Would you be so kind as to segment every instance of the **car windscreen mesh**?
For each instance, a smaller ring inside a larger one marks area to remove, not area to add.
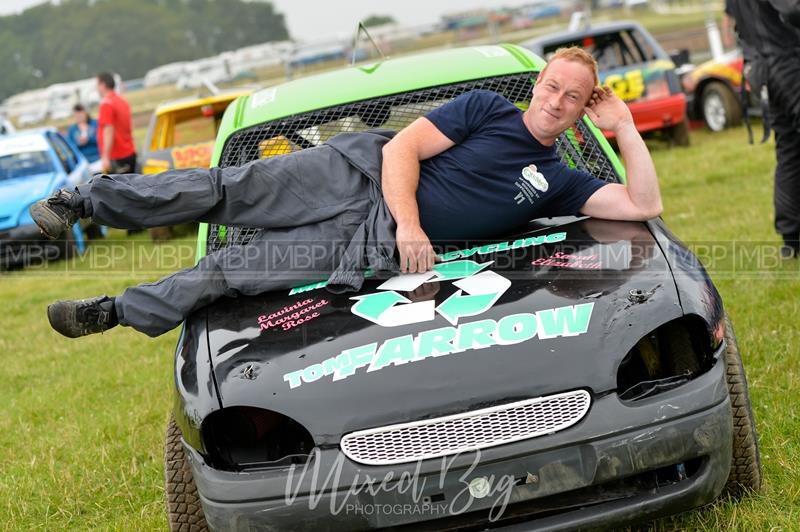
[[[620,182],[619,176],[597,140],[587,125],[581,120],[572,128],[568,130],[556,140],[556,149],[562,161],[572,167],[589,173],[608,182]]]
[[[286,154],[321,144],[339,133],[363,131],[376,128],[399,130],[433,109],[468,91],[480,89],[493,91],[503,96],[521,109],[527,109],[535,73],[519,74],[481,79],[376,98],[294,115],[241,130],[228,137],[221,154],[219,167],[240,166],[257,159]],[[575,128],[557,140],[557,150],[562,159],[572,167],[587,171],[604,180],[618,182],[619,178],[598,143],[585,124],[579,123]],[[207,243],[208,254],[228,244],[244,244],[250,241],[260,229],[210,224]]]

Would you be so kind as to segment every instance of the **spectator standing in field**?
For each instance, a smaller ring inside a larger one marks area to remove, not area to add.
[[[85,157],[90,164],[90,170],[93,174],[102,172],[99,149],[97,139],[97,121],[91,117],[86,109],[82,104],[78,103],[73,108],[73,116],[75,121],[69,128],[67,132],[68,138],[79,150]]]
[[[749,82],[753,91],[760,91],[761,85],[766,85],[769,99],[769,119],[776,136],[776,160],[774,197],[775,217],[775,229],[783,238],[784,243],[780,254],[785,258],[797,258],[800,254],[800,89],[800,4],[799,0],[726,0],[725,13],[735,21],[735,28],[743,48],[751,51]]]
[[[97,88],[101,98],[98,120],[98,142],[103,173],[129,173],[135,171],[136,161],[136,153],[132,135],[132,125],[130,107],[127,101],[115,91],[116,84],[112,73],[104,72],[97,75]]]

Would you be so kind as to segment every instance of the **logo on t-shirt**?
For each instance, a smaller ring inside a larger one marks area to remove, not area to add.
[[[549,183],[540,171],[539,172],[535,164],[530,164],[522,169],[522,176],[518,178],[515,185],[519,190],[518,194],[514,197],[515,202],[519,205],[527,200],[529,204],[533,205],[536,200],[540,199],[540,193],[545,193],[549,188]]]
[[[534,164],[530,164],[522,170],[522,175],[533,187],[542,192],[546,192],[550,186],[547,181]]]

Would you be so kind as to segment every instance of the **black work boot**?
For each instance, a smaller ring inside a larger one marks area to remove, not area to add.
[[[58,238],[64,231],[69,229],[78,219],[86,217],[84,200],[77,192],[63,189],[57,191],[49,198],[34,203],[30,208],[30,215],[39,228],[43,235],[52,240]]]
[[[796,233],[782,235],[784,242],[780,250],[781,257],[786,259],[797,258],[800,256],[800,234]]]
[[[103,296],[82,300],[70,300],[58,301],[48,306],[47,311],[49,321],[52,328],[63,335],[71,338],[75,338],[96,333],[101,333],[119,324],[114,304],[114,297]]]

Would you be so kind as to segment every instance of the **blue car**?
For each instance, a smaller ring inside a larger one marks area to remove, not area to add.
[[[52,243],[44,239],[29,214],[29,208],[34,202],[50,196],[57,189],[74,186],[90,180],[89,164],[82,154],[54,129],[45,129],[15,133],[0,137],[0,269],[65,256],[75,251],[82,254],[85,250],[85,231],[77,224],[59,241]]]

